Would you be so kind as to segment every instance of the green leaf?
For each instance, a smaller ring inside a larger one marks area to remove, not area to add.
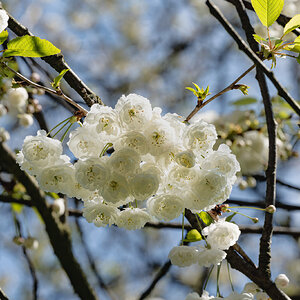
[[[274,23],[279,16],[283,8],[284,2],[284,0],[251,0],[252,5],[257,15],[261,22],[264,26],[268,27]]]
[[[284,48],[285,50],[292,51],[298,53],[300,53],[300,36],[299,36],[294,40],[294,44],[292,45],[288,45],[285,47]]]
[[[213,222],[213,220],[211,216],[206,212],[204,211],[202,211],[198,214],[202,221],[208,226]]]
[[[226,217],[225,221],[230,222],[232,219],[237,213],[236,212],[232,214],[227,217]]]
[[[202,237],[198,230],[194,229],[190,230],[187,234],[186,239],[183,241],[190,242],[196,242],[202,240]]]
[[[16,203],[12,203],[11,206],[13,211],[17,213],[17,214],[21,213],[24,207],[24,205]]]
[[[231,103],[234,105],[239,106],[252,104],[257,102],[258,101],[254,98],[250,97],[246,97],[242,98]]]
[[[287,34],[297,28],[300,27],[300,14],[295,15],[287,24],[286,24],[284,28],[284,32],[283,36]]]
[[[4,43],[8,37],[8,32],[6,31],[2,31],[0,34],[0,45]]]
[[[51,84],[53,88],[57,89],[60,85],[60,82],[63,77],[68,70],[69,72],[69,69],[65,69],[63,70],[62,70],[58,76],[54,78],[54,80],[52,84]]]
[[[8,42],[7,47],[3,54],[3,57],[13,56],[34,57],[42,57],[56,54],[60,52],[60,49],[56,48],[53,44],[48,41],[44,39],[41,39],[38,37],[26,35],[21,37],[18,37]]]
[[[253,36],[256,42],[258,43],[262,43],[263,41],[266,42],[268,41],[264,38],[256,34],[253,34]]]

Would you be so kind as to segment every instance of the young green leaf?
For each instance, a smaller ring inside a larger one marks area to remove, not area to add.
[[[52,87],[56,89],[60,86],[60,82],[63,77],[65,74],[69,69],[66,69],[62,70],[58,76],[54,78],[54,80],[52,84],[51,82]]]
[[[253,34],[253,36],[256,42],[258,43],[262,43],[263,41],[266,42],[268,41],[264,38],[256,34]]]
[[[53,44],[48,41],[44,39],[41,39],[38,37],[26,35],[21,37],[18,37],[8,42],[7,47],[3,54],[3,57],[13,56],[34,57],[42,57],[56,54],[60,52],[60,49],[56,48]]]
[[[0,45],[4,43],[8,37],[8,32],[6,31],[2,31],[0,34]]]
[[[274,23],[279,16],[283,8],[284,2],[284,0],[251,0],[252,5],[257,15],[261,22],[264,26],[268,27]]]
[[[299,36],[294,40],[294,44],[285,46],[284,49],[290,51],[297,52],[295,53],[300,53],[300,36]]]
[[[300,14],[295,15],[286,25],[285,24],[283,36],[287,34],[297,28],[300,27]]]
[[[234,105],[239,106],[252,104],[257,102],[258,101],[254,98],[250,97],[246,97],[239,99],[231,103]]]
[[[202,211],[198,214],[202,221],[208,226],[213,222],[213,220],[211,216],[206,212],[204,211]]]
[[[199,230],[193,229],[191,230],[187,233],[186,239],[183,241],[190,242],[194,242],[202,240],[202,236],[201,235],[198,231]]]
[[[230,222],[232,219],[237,213],[235,212],[227,217],[226,218],[225,220],[228,222]]]

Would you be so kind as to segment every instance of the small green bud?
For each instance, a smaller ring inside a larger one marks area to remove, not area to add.
[[[267,212],[272,214],[276,212],[276,207],[274,205],[270,205],[265,209],[266,211]]]

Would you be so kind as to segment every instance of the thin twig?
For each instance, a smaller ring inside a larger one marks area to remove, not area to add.
[[[59,97],[71,104],[73,106],[77,108],[84,116],[87,114],[87,110],[86,110],[78,104],[73,100],[64,94],[61,90],[57,91],[41,85],[32,81],[13,69],[7,65],[5,63],[5,67],[7,68],[17,76],[28,84],[36,88],[41,89],[49,93]]]
[[[83,231],[78,218],[75,218],[75,224],[84,250],[90,266],[90,268],[94,274],[97,279],[98,284],[101,290],[102,289],[106,291],[106,292],[112,300],[116,300],[115,296],[114,295],[110,290],[104,281],[102,277],[99,272],[98,273],[97,267],[91,253],[85,240],[84,232]]]
[[[300,191],[300,187],[299,186],[295,186],[288,183],[280,179],[276,179],[276,183],[277,183],[281,185],[295,190]],[[266,177],[262,175],[254,175],[253,177],[259,181],[266,181]]]
[[[1,288],[0,289],[0,300],[9,300],[9,299]]]
[[[278,95],[285,99],[287,103],[291,106],[296,113],[300,116],[300,107],[298,103],[292,97],[282,86],[278,81],[274,75],[273,72],[268,69],[261,60],[251,49],[247,44],[228,21],[216,6],[212,4],[209,0],[207,0],[206,3],[209,8],[211,14],[219,21],[226,31],[230,34],[237,44],[240,50],[241,50],[256,64],[257,68],[261,69],[271,81],[277,90],[278,91]]]
[[[187,122],[202,108],[215,99],[227,92],[234,89],[238,89],[239,87],[235,85],[244,77],[255,68],[255,64],[254,64],[243,73],[233,82],[228,86],[221,91],[219,92],[215,95],[209,98],[209,99],[202,103],[197,104],[195,108],[193,110],[187,117],[185,121],[186,122]]]
[[[276,151],[277,147],[276,145],[277,125],[275,120],[270,97],[264,73],[259,67],[256,76],[260,89],[263,101],[265,111],[269,145],[268,166],[266,172],[266,191],[265,206],[275,205],[276,187],[276,174],[277,156]],[[259,270],[269,278],[271,277],[270,267],[271,257],[271,242],[273,227],[273,214],[266,211],[265,214],[265,220],[260,241],[259,262]],[[242,0],[235,0],[234,3],[247,38],[250,47],[253,52],[258,52],[259,48],[257,43],[254,39],[253,34],[255,33],[247,14]]]
[[[38,299],[38,281],[34,265],[29,256],[26,248],[23,244],[22,247],[22,251],[28,265],[32,279],[33,283],[32,289],[33,299],[36,300]],[[16,215],[14,215],[15,224],[16,224],[20,238],[23,238],[21,225]]]
[[[79,78],[65,61],[62,52],[58,54],[44,57],[40,58],[43,60],[59,73],[66,68],[70,70],[65,74],[64,78],[71,88],[72,88],[81,96],[88,106],[90,106],[96,103],[103,105],[103,103],[99,96],[98,96]],[[33,36],[33,34],[24,26],[20,23],[8,13],[9,18],[8,23],[8,28],[12,30],[16,35],[21,36],[28,35]]]

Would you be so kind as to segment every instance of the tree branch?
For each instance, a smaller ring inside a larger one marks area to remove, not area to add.
[[[226,31],[230,34],[237,44],[240,50],[242,50],[256,65],[256,67],[266,74],[266,75],[271,81],[277,90],[278,91],[278,95],[285,99],[287,103],[291,106],[296,113],[300,116],[300,106],[292,97],[282,86],[275,77],[272,71],[267,68],[260,59],[251,49],[236,31],[216,6],[211,3],[210,0],[207,0],[206,3],[209,8],[211,14],[219,21]]]
[[[74,290],[82,300],[95,300],[97,298],[94,292],[91,288],[81,267],[73,254],[68,225],[60,223],[58,219],[53,216],[44,196],[44,194],[38,187],[34,179],[20,169],[16,162],[15,155],[11,152],[7,146],[0,142],[0,158],[1,156],[0,164],[1,168],[15,175],[19,182],[21,182],[26,188],[28,193],[31,197],[32,204],[36,207],[42,218],[45,224],[45,228],[52,246],[55,254],[59,260],[63,269],[64,269],[69,278]]]
[[[65,69],[70,69],[64,76],[64,78],[69,85],[80,95],[88,106],[90,106],[96,103],[103,105],[102,99],[98,96],[90,89],[87,86],[75,73],[68,65],[65,61],[63,54],[60,53],[55,55],[45,57],[41,58],[59,73]],[[18,36],[30,35],[33,36],[33,34],[26,27],[21,24],[8,13],[9,16],[8,27],[10,29]]]
[[[1,288],[0,289],[0,300],[9,300],[9,299],[5,294]]]

